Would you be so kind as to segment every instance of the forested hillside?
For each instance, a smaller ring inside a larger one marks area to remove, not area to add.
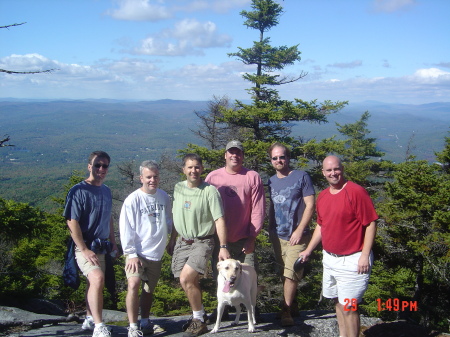
[[[191,131],[199,121],[194,112],[206,109],[208,102],[179,101],[165,100],[141,102],[109,101],[32,101],[2,100],[0,104],[0,132],[11,136],[10,143],[16,146],[2,148],[0,152],[0,197],[13,199],[49,209],[53,207],[48,198],[62,192],[62,186],[73,170],[85,170],[87,154],[96,149],[102,149],[111,154],[113,165],[134,160],[138,162],[147,159],[159,159],[163,152],[175,157],[177,149],[184,148],[188,142],[204,145]],[[335,123],[345,124],[355,122],[365,111],[369,111],[368,129],[376,140],[379,150],[386,153],[384,159],[402,162],[408,153],[429,161],[435,161],[434,152],[442,150],[450,122],[450,103],[438,103],[426,105],[396,105],[377,102],[351,103],[343,110],[329,117],[329,123],[317,125],[300,122],[293,127],[293,135],[307,140],[313,138],[320,140],[338,134]],[[112,169],[112,177],[118,178],[117,170]],[[114,179],[108,178],[112,184]]]

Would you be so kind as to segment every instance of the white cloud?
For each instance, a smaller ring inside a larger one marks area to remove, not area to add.
[[[416,0],[375,0],[373,4],[373,7],[376,12],[383,12],[390,13],[408,9],[416,4]]]
[[[226,47],[230,45],[232,38],[225,34],[218,34],[216,25],[212,21],[200,22],[194,19],[185,19],[176,23],[174,28],[164,30],[157,34],[153,34],[142,41],[140,46],[134,50],[135,54],[169,56],[194,55],[203,55],[202,48],[222,47]]]
[[[90,66],[62,63],[37,54],[13,55],[0,59],[0,68],[6,69],[23,70],[50,68],[60,69],[48,74],[22,75],[10,75],[0,73],[0,91],[2,97],[33,98],[105,98],[128,99],[160,99],[164,98],[194,100],[208,100],[214,95],[227,95],[232,99],[250,99],[246,90],[251,85],[241,77],[244,72],[254,72],[253,66],[245,65],[241,62],[232,60],[223,63],[189,64],[176,68],[164,70],[167,64],[160,61],[155,62],[139,58],[128,57],[117,60],[103,59]],[[450,101],[450,73],[437,68],[419,69],[407,76],[397,77],[381,77],[341,79],[335,76],[324,79],[319,76],[309,76],[296,82],[278,87],[282,99],[302,98],[306,100],[314,99],[323,100],[349,100],[353,102],[368,100],[417,104],[439,101]]]
[[[441,77],[443,78],[447,78],[450,76],[450,72],[446,72],[441,70],[437,68],[429,68],[427,69],[421,69],[417,70],[414,74],[414,77],[425,79],[436,79]]]
[[[155,4],[148,0],[117,0],[118,5],[119,9],[110,9],[105,13],[118,20],[143,21],[149,21],[153,22],[167,19],[172,17],[173,15],[169,9],[160,3]]]
[[[241,8],[249,4],[252,0],[196,0],[192,1],[182,0],[177,2],[178,4],[174,5],[175,1],[167,2],[160,0],[116,0],[117,8],[107,10],[106,14],[117,20],[142,21],[148,21],[153,22],[173,18],[177,12],[185,12],[211,11],[223,14],[234,8]]]

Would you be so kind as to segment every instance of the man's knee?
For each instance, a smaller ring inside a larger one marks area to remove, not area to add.
[[[94,269],[89,273],[87,277],[89,282],[90,287],[103,287],[105,280],[105,276],[102,270],[100,269]]]
[[[181,272],[180,277],[180,283],[183,288],[188,287],[195,285],[198,281],[198,279],[199,273],[191,267],[190,266],[186,264]]]
[[[136,277],[132,276],[133,277],[129,277],[127,281],[128,281],[128,291],[130,291],[135,292],[139,290],[140,285],[141,281],[140,277]]]

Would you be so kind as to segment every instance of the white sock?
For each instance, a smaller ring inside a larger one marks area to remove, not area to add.
[[[205,313],[203,306],[202,305],[202,309],[199,311],[193,311],[193,317],[194,319],[198,319],[203,322],[204,322],[204,317],[203,317]]]
[[[91,316],[87,316],[84,318],[90,321],[93,321],[93,317]]]
[[[130,328],[137,329],[138,329],[138,324],[136,323],[130,323]]]
[[[100,323],[96,323],[95,325],[95,329],[99,328],[103,326],[104,326],[106,325],[102,322]]]

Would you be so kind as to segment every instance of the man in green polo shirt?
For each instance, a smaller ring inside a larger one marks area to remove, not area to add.
[[[214,248],[214,233],[217,232],[220,244],[219,261],[230,257],[226,244],[226,230],[221,197],[216,188],[203,181],[201,177],[203,171],[202,158],[195,154],[186,154],[183,159],[183,172],[186,176],[187,180],[177,183],[174,189],[172,213],[173,213],[174,228],[179,235],[174,248],[172,263],[172,271],[175,277],[179,277],[181,285],[186,294],[193,312],[193,317],[183,336],[187,337],[198,336],[208,331],[205,312],[203,306],[199,279],[201,274],[205,274],[207,266]]]

